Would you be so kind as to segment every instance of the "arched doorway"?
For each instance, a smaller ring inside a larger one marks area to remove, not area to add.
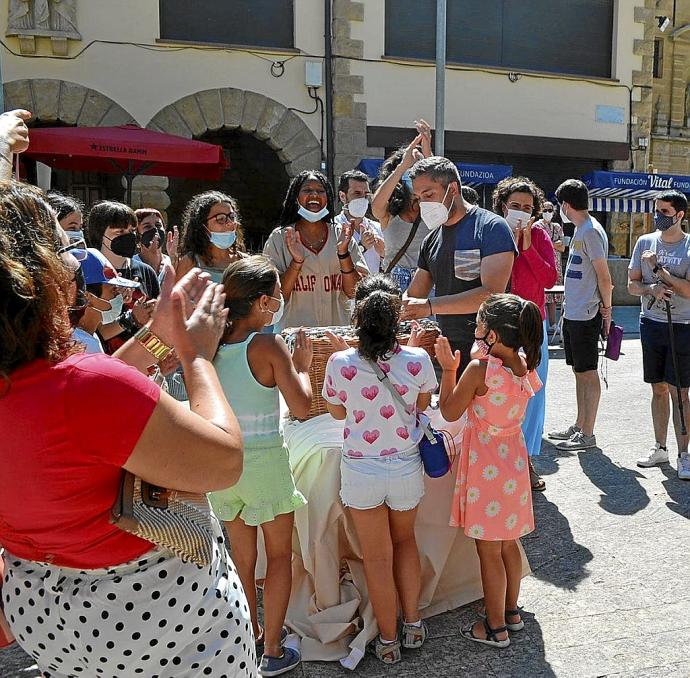
[[[209,132],[197,138],[202,141],[220,145],[226,150],[230,165],[220,182],[177,179],[171,177],[167,193],[172,201],[168,209],[169,223],[181,223],[183,211],[186,203],[196,194],[213,188],[233,196],[238,202],[243,224],[247,248],[251,251],[260,251],[266,239],[277,223],[285,193],[289,184],[289,177],[285,168],[274,150],[254,136],[238,129]]]
[[[275,226],[290,178],[305,169],[317,169],[321,166],[322,152],[320,142],[301,118],[282,104],[259,93],[232,88],[222,88],[202,91],[185,97],[165,107],[154,116],[148,125],[150,129],[219,144],[225,148],[230,162],[230,167],[220,182],[203,182],[171,178],[166,192],[171,204],[167,209],[169,223],[180,223],[184,205],[196,193],[214,188],[226,191],[238,200],[243,219],[248,247],[255,251],[260,250],[267,236]]]
[[[76,83],[54,79],[23,79],[4,83],[3,90],[6,110],[21,108],[31,111],[33,115],[29,127],[63,126],[100,127],[137,123],[130,114],[119,104],[100,92]],[[83,201],[87,208],[102,198],[123,200],[124,192],[120,175],[60,170],[52,170],[51,175],[51,188],[73,195]],[[23,157],[24,172],[29,181],[36,183],[35,161]]]

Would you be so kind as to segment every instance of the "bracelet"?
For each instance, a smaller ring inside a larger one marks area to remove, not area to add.
[[[295,264],[300,267],[304,264],[304,259],[300,261],[297,260],[293,258],[290,264],[290,265]]]
[[[141,344],[157,361],[161,361],[165,359],[173,349],[167,345],[146,326],[144,326],[132,337]]]
[[[432,306],[431,299],[427,299],[427,301],[429,308],[430,313],[429,314],[430,316],[433,315],[433,310]]]
[[[344,254],[337,252],[337,256],[339,260],[344,260],[351,256],[349,251]]]
[[[340,269],[341,274],[350,274],[355,272],[355,269],[353,268],[351,269],[346,271],[342,269]]]

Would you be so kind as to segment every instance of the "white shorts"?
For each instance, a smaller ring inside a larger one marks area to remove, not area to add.
[[[385,503],[391,510],[402,511],[411,510],[418,505],[424,493],[423,468],[418,448],[415,447],[408,451],[386,457],[362,458],[351,458],[343,456],[341,462],[341,484],[340,497],[344,506],[361,510],[375,508]]]

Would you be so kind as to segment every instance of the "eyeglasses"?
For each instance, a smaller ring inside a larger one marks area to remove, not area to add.
[[[219,225],[224,225],[228,223],[234,223],[236,220],[236,215],[233,211],[228,213],[219,213],[206,219],[207,223],[213,220]]]
[[[70,253],[76,260],[80,262],[86,260],[88,253],[85,247],[85,243],[83,240],[66,246],[62,247],[57,250],[57,254],[60,255],[66,253]]]

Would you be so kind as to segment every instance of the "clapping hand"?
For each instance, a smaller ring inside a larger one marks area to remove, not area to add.
[[[177,225],[174,225],[171,231],[168,231],[166,238],[166,252],[170,258],[174,268],[176,268],[179,261],[179,229]]]
[[[306,334],[301,327],[295,336],[295,341],[292,356],[292,361],[296,371],[299,373],[307,373],[311,366],[313,358],[313,347],[312,340]]]
[[[335,351],[344,351],[350,348],[346,341],[343,338],[329,330],[324,333],[326,337]]]
[[[287,227],[285,231],[284,238],[285,244],[293,260],[297,263],[303,263],[306,255],[306,251],[301,239],[300,233],[292,227]]]
[[[518,243],[521,243],[521,250],[527,250],[531,247],[532,229],[536,219],[533,216],[523,227],[522,220],[518,221],[518,227],[516,232]]]
[[[431,129],[429,124],[423,119],[415,120],[415,126],[418,133],[421,137],[422,157],[428,157],[433,155],[431,144]]]
[[[421,343],[422,339],[423,329],[417,321],[413,321],[412,323],[410,335],[407,344],[408,347],[419,347]]]
[[[0,141],[4,141],[9,147],[9,152],[17,154],[26,151],[29,146],[29,131],[26,122],[30,120],[32,116],[30,112],[23,109],[17,109],[0,114]]]
[[[434,346],[435,350],[436,360],[444,371],[456,371],[459,369],[461,361],[461,353],[457,350],[452,352],[448,339],[441,335],[437,339]]]
[[[342,225],[337,241],[337,250],[339,254],[344,254],[348,251],[350,242],[354,231],[354,221],[349,221]]]

